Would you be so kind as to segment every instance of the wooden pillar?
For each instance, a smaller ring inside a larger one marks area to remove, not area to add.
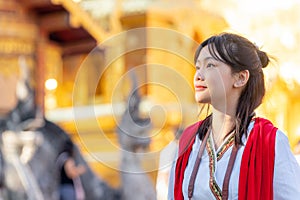
[[[37,43],[37,64],[35,72],[36,86],[36,103],[39,108],[42,111],[43,115],[45,111],[44,108],[44,101],[45,91],[44,87],[45,79],[45,51],[46,41],[45,43],[46,33],[42,30],[40,30],[40,38],[38,42]]]

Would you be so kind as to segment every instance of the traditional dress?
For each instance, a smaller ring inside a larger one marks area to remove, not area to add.
[[[228,199],[244,199],[273,199],[277,200],[282,199],[299,199],[300,195],[300,168],[295,158],[290,149],[288,140],[284,133],[277,129],[267,120],[261,118],[257,118],[251,122],[248,128],[248,137],[243,136],[242,140],[245,145],[241,146],[238,151],[230,178]],[[197,174],[194,186],[194,191],[192,199],[206,200],[213,199],[222,199],[222,187],[226,170],[234,143],[234,136],[230,135],[226,138],[221,146],[215,151],[213,138],[210,134],[208,139]],[[188,128],[183,135],[185,143],[186,147],[183,152],[179,153],[177,161],[173,165],[170,176],[168,199],[188,199],[188,186],[189,182],[200,146],[202,141],[196,135],[194,129],[202,122],[199,122]],[[268,133],[264,134],[266,129]]]

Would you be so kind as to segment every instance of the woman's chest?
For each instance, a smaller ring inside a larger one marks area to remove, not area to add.
[[[193,194],[193,199],[222,199],[222,188],[226,171],[228,164],[233,145],[233,140],[228,139],[220,146],[218,150],[214,150],[214,145],[211,138],[209,138],[205,149],[202,156],[201,162],[199,166],[195,180]],[[238,199],[238,190],[239,174],[242,154],[244,149],[245,148],[241,147],[238,152],[235,160],[230,178],[228,190],[229,190],[229,194],[228,199]],[[188,165],[186,166],[183,183],[183,192],[185,199],[188,199],[188,188],[194,166],[200,146],[201,142],[199,139],[196,139],[189,159]]]

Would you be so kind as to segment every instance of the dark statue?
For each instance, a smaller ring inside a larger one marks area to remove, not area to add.
[[[17,200],[58,200],[58,186],[59,182],[58,171],[56,164],[57,157],[63,150],[65,141],[71,140],[68,134],[58,126],[44,118],[40,113],[34,102],[34,92],[29,85],[28,80],[24,79],[23,83],[27,91],[25,97],[19,100],[16,108],[9,113],[4,119],[0,119],[1,144],[0,159],[0,199]],[[156,200],[154,187],[149,178],[144,172],[141,166],[139,157],[136,152],[146,150],[150,142],[148,136],[151,124],[149,119],[142,119],[139,115],[139,111],[140,97],[136,88],[136,81],[133,77],[133,88],[129,99],[127,108],[117,129],[120,145],[122,149],[121,171],[120,171],[122,183],[120,188],[115,189],[111,187],[92,171],[75,145],[75,159],[77,163],[85,165],[87,170],[80,178],[82,182],[85,193],[85,200],[113,200],[117,199],[124,200]]]

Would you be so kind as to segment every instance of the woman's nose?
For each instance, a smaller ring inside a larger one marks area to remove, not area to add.
[[[204,76],[203,75],[200,71],[201,70],[197,70],[195,74],[195,80],[197,81],[198,80],[202,80],[203,81],[204,80]]]

